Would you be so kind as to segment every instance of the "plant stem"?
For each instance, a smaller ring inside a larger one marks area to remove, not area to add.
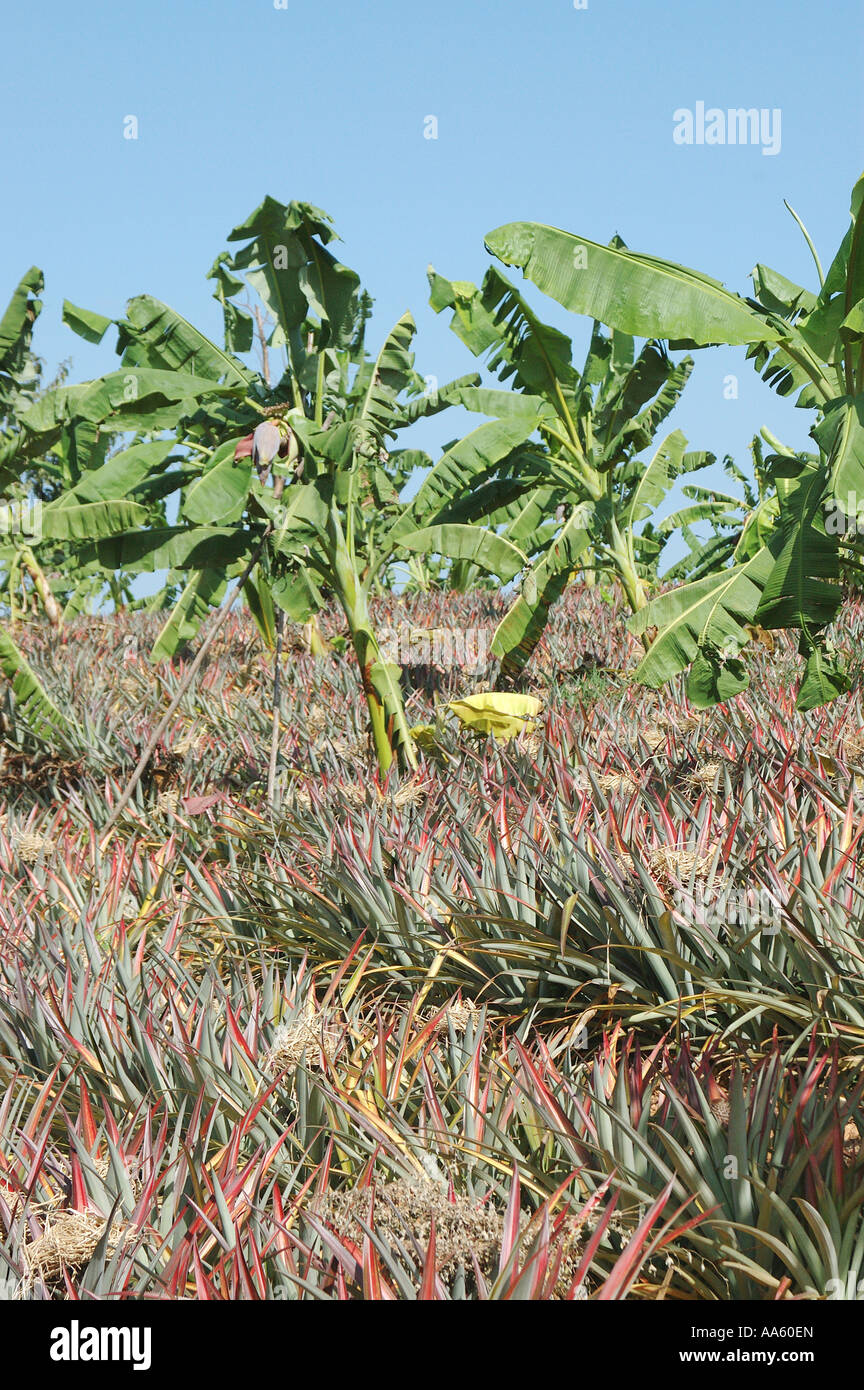
[[[276,639],[274,655],[273,694],[273,716],[267,786],[267,797],[269,805],[274,808],[275,789],[278,753],[279,734],[281,723],[281,659],[283,642],[285,613],[280,607],[276,616]]]
[[[784,199],[784,203],[788,210],[799,227],[808,245],[816,267],[820,285],[820,290],[824,285],[824,275],[820,259],[810,236],[803,222],[787,200]]]
[[[380,772],[386,775],[393,761],[393,749],[388,736],[386,715],[384,706],[371,680],[371,667],[377,659],[378,654],[366,630],[360,627],[355,627],[349,616],[349,626],[352,642],[360,671],[360,676],[368,709],[373,739]]]
[[[632,531],[625,540],[621,533],[613,517],[610,526],[609,551],[619,578],[623,586],[631,609],[634,613],[645,607],[648,601],[644,582],[638,574],[632,552]]]
[[[62,624],[62,612],[51,590],[47,577],[29,547],[25,547],[21,552],[21,561],[31,577],[51,626],[58,630]]]
[[[266,331],[260,306],[255,304],[255,315],[257,331],[262,358],[262,376],[269,389],[271,383],[270,377],[269,354]]]
[[[385,675],[376,679],[372,668],[383,667],[381,653],[372,629],[366,591],[359,579],[344,541],[340,535],[333,557],[333,585],[346,618],[353,647],[358,663],[361,681],[368,709],[372,734],[381,773],[386,774],[392,764],[395,753],[401,765],[416,769],[418,765],[398,686]],[[339,519],[333,518],[334,532]]]
[[[284,610],[279,606],[276,616],[276,640],[274,654],[273,695],[273,707],[270,751],[268,764],[267,797],[268,803],[273,810],[278,753],[278,746],[281,721],[281,658],[284,630]],[[273,499],[277,504],[281,499],[285,484],[285,476],[280,476],[275,479],[273,489]]]
[[[314,417],[316,425],[320,428],[323,423],[324,389],[324,379],[325,357],[324,351],[320,351],[318,355],[316,378],[316,391],[314,407]]]

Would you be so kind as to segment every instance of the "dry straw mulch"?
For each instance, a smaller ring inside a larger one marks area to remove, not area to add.
[[[697,788],[710,788],[714,786],[722,770],[722,763],[715,761],[710,761],[698,765],[686,778],[688,784]]]
[[[330,1016],[316,1010],[314,1001],[310,995],[302,1013],[279,1027],[275,1034],[272,1046],[266,1060],[266,1067],[272,1073],[293,1073],[304,1059],[309,1068],[321,1068],[324,1059],[332,1056],[342,1038],[342,1032],[334,1025]]]
[[[490,1202],[455,1193],[443,1184],[420,1176],[413,1180],[397,1179],[374,1188],[371,1224],[377,1235],[390,1242],[395,1252],[400,1246],[408,1253],[415,1241],[414,1257],[418,1260],[428,1251],[434,1221],[436,1273],[448,1284],[459,1267],[472,1272],[475,1261],[485,1279],[496,1277],[504,1229],[503,1216]],[[370,1188],[362,1187],[327,1194],[318,1212],[341,1236],[362,1244],[365,1226],[370,1226]],[[579,1263],[582,1237],[581,1222],[570,1218],[558,1238],[561,1260],[553,1300],[567,1297]],[[528,1216],[520,1214],[520,1229],[524,1235]],[[577,1298],[588,1297],[583,1287],[575,1292]]]
[[[436,1265],[439,1273],[451,1272],[457,1264],[472,1268],[472,1253],[482,1270],[489,1271],[494,1265],[502,1241],[503,1217],[489,1203],[450,1193],[444,1185],[428,1180],[412,1181],[397,1179],[376,1189],[373,1218],[376,1234],[408,1248],[412,1236],[424,1253],[428,1247],[434,1219],[436,1236]],[[361,1243],[364,1233],[361,1222],[368,1224],[371,1192],[368,1188],[354,1188],[327,1195],[320,1212],[337,1232]]]
[[[471,1000],[458,1000],[449,1005],[437,1020],[432,1033],[437,1036],[446,1034],[450,1025],[457,1034],[465,1032],[470,1024],[478,1025],[481,1015],[481,1009]],[[429,1016],[434,1019],[438,1011],[436,1010]]]
[[[622,772],[610,772],[597,777],[597,785],[603,793],[616,793],[630,797],[637,789],[637,784],[629,774]]]
[[[30,831],[23,831],[13,842],[13,848],[23,864],[30,866],[35,864],[43,853],[47,855],[53,852],[56,846],[54,840],[49,836]]]
[[[687,848],[676,848],[668,846],[661,846],[653,850],[649,858],[649,866],[653,872],[665,878],[673,878],[683,882],[688,881],[692,877],[699,879],[707,879],[715,860],[717,846],[711,846],[703,853]]]
[[[49,1284],[61,1280],[64,1268],[73,1270],[82,1268],[91,1260],[108,1224],[106,1218],[95,1212],[66,1210],[46,1218],[44,1233],[33,1241],[24,1244],[22,1251],[30,1279],[39,1278]],[[107,1253],[109,1258],[119,1246],[132,1238],[133,1232],[126,1224],[114,1221],[108,1234]]]

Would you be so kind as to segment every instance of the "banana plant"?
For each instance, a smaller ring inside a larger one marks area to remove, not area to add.
[[[441,531],[454,501],[495,474],[503,458],[516,454],[537,427],[537,412],[531,402],[485,423],[447,448],[438,463],[419,450],[392,447],[394,439],[419,419],[458,403],[483,411],[487,401],[475,399],[476,373],[429,393],[413,364],[414,319],[405,313],[374,356],[364,344],[371,301],[356,275],[327,249],[335,234],[326,214],[306,203],[282,204],[269,197],[228,237],[239,249],[220,255],[210,272],[224,317],[225,347],[220,347],[157,299],[139,295],[118,323],[123,376],[159,377],[174,404],[187,389],[186,406],[167,410],[168,401],[155,403],[149,422],[135,403],[127,406],[137,429],[171,429],[187,473],[179,482],[177,523],[95,541],[85,560],[109,573],[166,570],[180,591],[154,646],[153,658],[168,657],[197,633],[208,614],[223,601],[228,582],[239,578],[253,618],[273,646],[282,613],[305,623],[330,596],[340,605],[357,662],[379,766],[385,772],[396,756],[403,766],[416,767],[416,754],[404,712],[398,665],[384,659],[371,617],[370,598],[397,556],[431,553],[442,545],[510,578],[526,558],[507,543],[472,531],[470,506],[461,525]],[[251,346],[250,319],[236,297],[250,289],[259,296],[273,326],[267,340],[268,363],[282,359],[278,380],[247,366],[236,354]],[[102,336],[111,320],[68,305],[67,321],[84,333]],[[402,501],[403,485],[418,468],[429,474],[411,502]],[[39,422],[44,430],[57,422],[47,416]],[[170,381],[187,384],[168,392]]]
[[[816,456],[780,449],[765,460],[777,498],[777,517],[761,544],[726,565],[652,601],[629,620],[636,634],[659,630],[639,668],[640,680],[657,687],[689,666],[688,695],[695,703],[709,704],[745,688],[748,678],[740,654],[753,625],[796,630],[805,666],[798,696],[798,708],[807,709],[829,700],[846,687],[848,679],[826,635],[843,599],[841,575],[860,566],[864,451],[864,177],[852,190],[851,223],[826,274],[808,233],[794,211],[813,255],[820,288],[810,291],[760,263],[752,273],[754,296],[743,298],[706,275],[683,266],[536,223],[510,223],[488,234],[485,246],[505,264],[519,267],[527,278],[568,309],[591,316],[618,332],[668,340],[671,348],[701,348],[718,344],[741,345],[766,381],[781,394],[797,393],[797,405],[816,412],[811,434],[819,450]]]
[[[503,676],[514,677],[522,670],[542,634],[550,608],[577,569],[594,580],[603,575],[618,579],[633,613],[645,607],[671,527],[658,527],[649,520],[677,477],[714,462],[710,453],[688,451],[681,431],[670,432],[647,461],[642,455],[677,403],[693,368],[692,357],[674,363],[662,342],[649,340],[637,355],[632,335],[615,329],[608,336],[596,320],[583,370],[574,366],[571,339],[539,318],[517,288],[493,265],[479,288],[468,282],[451,282],[430,269],[431,303],[435,311],[452,310],[451,327],[476,356],[486,356],[489,368],[514,389],[511,409],[537,402],[540,442],[517,461],[508,460],[490,491],[484,522],[520,548],[530,559],[518,594],[495,634],[492,651],[501,658]],[[492,391],[487,393],[487,408],[504,410]]]
[[[10,682],[19,712],[30,730],[43,737],[60,736],[68,739],[73,730],[30,668],[12,634],[18,620],[32,609],[43,612],[54,628],[62,625],[63,611],[57,599],[57,586],[50,577],[59,551],[68,572],[76,569],[75,553],[80,544],[142,523],[146,509],[129,498],[123,488],[106,488],[106,473],[117,473],[118,461],[108,470],[96,466],[89,477],[100,481],[89,489],[56,482],[57,465],[39,458],[26,424],[46,392],[42,389],[41,364],[32,351],[32,328],[41,309],[42,272],[34,267],[22,278],[0,323],[0,486],[7,497],[0,504],[0,596],[5,599],[10,630],[0,632],[0,669]]]
[[[0,669],[11,684],[18,711],[27,727],[41,737],[74,741],[74,729],[48,695],[24,657],[13,635],[18,620],[31,612],[42,613],[56,629],[104,589],[106,575],[82,559],[82,546],[152,522],[161,492],[158,478],[172,450],[164,441],[141,443],[107,458],[115,435],[151,422],[153,410],[158,408],[165,423],[193,400],[198,390],[194,382],[167,381],[154,373],[116,374],[97,382],[65,385],[66,370],[61,367],[56,384],[44,387],[40,361],[32,352],[33,326],[41,310],[42,271],[33,266],[21,280],[0,323],[0,602],[5,601],[9,628],[0,634]],[[96,336],[95,317],[67,306],[84,336]]]
[[[20,435],[19,414],[31,403],[40,378],[40,364],[31,349],[33,326],[43,306],[38,296],[45,285],[41,270],[32,266],[18,284],[0,322],[0,487],[9,500],[4,512],[7,524],[0,547],[0,557],[5,551],[7,567],[17,551],[10,536],[22,529],[16,522],[14,506],[26,500],[20,489],[15,497],[18,474],[14,461],[19,448]],[[62,715],[47,695],[10,633],[0,628],[0,669],[11,684],[16,703],[26,722],[39,731],[62,726]]]
[[[779,500],[772,483],[763,448],[763,437],[773,448],[789,453],[767,430],[752,440],[750,451],[753,468],[752,480],[728,455],[723,461],[724,472],[742,488],[742,496],[694,484],[684,484],[681,490],[688,504],[665,518],[656,527],[658,534],[667,535],[677,530],[688,547],[687,553],[663,572],[664,583],[704,578],[740,558],[746,558],[767,541],[779,515]],[[706,522],[711,532],[707,539],[700,536],[693,528]]]

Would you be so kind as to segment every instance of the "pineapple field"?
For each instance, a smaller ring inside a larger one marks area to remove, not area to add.
[[[863,973],[864,607],[864,179],[857,180],[827,272],[796,212],[814,267],[811,290],[759,261],[745,295],[680,264],[535,222],[510,222],[486,234],[481,285],[428,270],[429,308],[454,335],[465,372],[446,382],[419,370],[411,312],[382,333],[359,274],[336,257],[333,221],[316,205],[267,197],[228,234],[206,277],[220,328],[214,337],[155,295],[137,294],[114,316],[63,300],[62,322],[92,348],[113,344],[119,365],[82,382],[36,355],[45,276],[35,265],[20,278],[0,322],[0,1287],[12,1303],[616,1301],[684,1308],[744,1301],[796,1308],[864,1296]],[[756,421],[746,462],[670,427],[697,361],[724,345],[753,365],[767,404],[791,396],[809,425],[805,449]]]
[[[785,638],[752,648],[749,692],[708,710],[692,707],[677,685],[656,693],[633,683],[638,647],[623,627],[620,597],[571,584],[526,673],[537,714],[515,735],[480,732],[458,714],[489,674],[406,665],[402,687],[412,725],[438,729],[417,767],[382,777],[334,612],[320,616],[325,653],[312,656],[301,624],[286,628],[279,810],[267,805],[271,663],[252,622],[232,615],[105,845],[99,830],[186,669],[182,661],[154,671],[145,652],[158,626],[141,614],[71,621],[59,640],[36,629],[23,644],[29,664],[81,734],[82,754],[17,743],[7,722],[0,780],[0,1054],[3,1077],[0,1225],[6,1279],[26,1298],[711,1300],[855,1297],[864,1256],[860,837],[864,826],[864,737],[860,687],[815,713],[794,709],[795,646]],[[505,606],[498,594],[388,596],[373,606],[376,624],[493,632]],[[834,639],[853,654],[862,651],[864,606],[850,599]]]

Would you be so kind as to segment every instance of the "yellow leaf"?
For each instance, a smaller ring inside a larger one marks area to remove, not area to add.
[[[439,730],[435,724],[419,724],[410,728],[409,732],[415,744],[423,753],[427,757],[444,764],[450,761],[448,754],[438,741]]]
[[[424,752],[428,751],[436,746],[436,729],[435,725],[429,724],[419,724],[410,728],[409,732],[413,740]]]
[[[481,733],[491,733],[500,742],[506,742],[522,731],[532,732],[536,725],[536,716],[541,712],[541,701],[533,696],[513,693],[484,692],[450,702],[447,707],[456,714],[463,726]]]

